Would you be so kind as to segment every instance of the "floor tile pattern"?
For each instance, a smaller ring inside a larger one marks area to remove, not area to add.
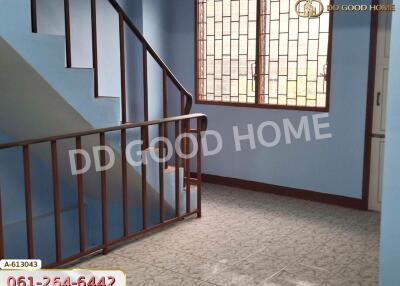
[[[95,256],[74,266],[81,268],[110,268],[121,269],[126,272],[129,286],[142,285],[161,285],[165,286],[198,285],[202,286],[211,285],[237,285],[250,286],[254,285],[283,286],[361,286],[378,285],[379,214],[360,211],[284,197],[209,184],[204,184],[203,215],[202,219],[190,218],[184,221],[153,232],[127,245],[116,249],[106,256]]]

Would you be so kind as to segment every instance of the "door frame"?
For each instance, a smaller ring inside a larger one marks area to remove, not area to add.
[[[371,11],[370,39],[369,52],[368,84],[367,89],[366,117],[365,124],[364,152],[363,176],[362,191],[362,205],[364,210],[368,210],[369,195],[370,191],[369,189],[370,179],[371,155],[371,148],[372,144],[371,140],[373,123],[373,110],[374,98],[375,82],[376,66],[377,46],[378,24],[378,13]],[[372,0],[371,3],[373,6],[379,4],[379,0]]]

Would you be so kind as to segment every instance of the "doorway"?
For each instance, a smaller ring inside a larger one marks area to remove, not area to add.
[[[387,86],[388,79],[389,59],[390,43],[391,21],[391,13],[379,13],[378,19],[377,42],[376,67],[375,74],[375,82],[373,108],[373,117],[371,139],[371,162],[370,171],[369,194],[369,199],[368,206],[369,210],[380,211],[381,207],[383,172],[385,138]],[[387,0],[385,0],[383,4],[389,4]]]

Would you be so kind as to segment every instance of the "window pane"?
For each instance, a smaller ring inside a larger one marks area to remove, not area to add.
[[[295,8],[298,0],[261,0],[261,15],[262,29],[260,37],[260,46],[263,63],[260,67],[261,71],[261,80],[260,97],[261,103],[296,106],[325,107],[326,101],[327,60],[329,35],[329,14],[326,10],[320,17],[311,18],[298,16]],[[329,4],[329,0],[323,0],[324,7]],[[306,2],[302,1],[300,5]]]
[[[311,18],[297,15],[296,7],[298,0],[260,0],[260,18],[257,14],[257,0],[198,0],[198,25],[199,77],[198,81],[200,99],[204,100],[255,103],[256,99],[255,89],[256,53],[258,42],[260,55],[259,62],[259,103],[287,106],[325,107],[327,93],[328,55],[330,23],[330,14],[326,10],[318,17]],[[329,4],[330,0],[321,0],[325,7]],[[260,34],[257,35],[257,21],[259,21]],[[314,8],[319,9],[319,4],[315,4]],[[307,1],[299,1],[301,6]],[[299,11],[305,11],[303,6]]]

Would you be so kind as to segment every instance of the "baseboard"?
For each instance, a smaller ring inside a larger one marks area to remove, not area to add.
[[[359,209],[363,210],[364,208],[362,199],[351,198],[342,196],[316,192],[308,190],[294,188],[275,185],[233,178],[214,175],[206,174],[202,174],[202,181],[205,182],[227,186],[240,188],[253,191],[262,192],[291,197],[312,201],[329,204],[336,205],[348,208]]]

